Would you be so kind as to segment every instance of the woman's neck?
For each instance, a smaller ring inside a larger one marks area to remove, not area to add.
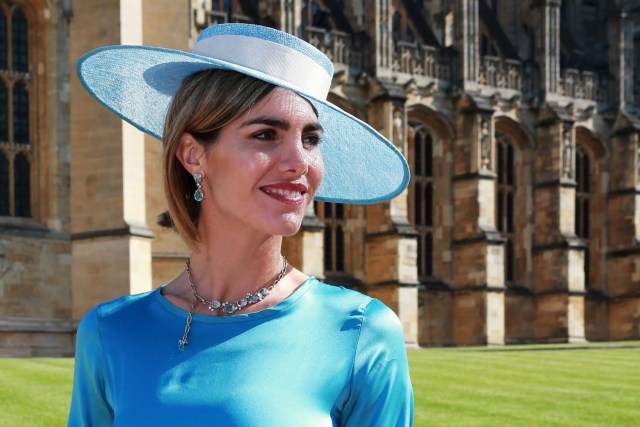
[[[253,233],[233,232],[227,229],[219,228],[215,235],[202,234],[201,242],[194,250],[190,261],[193,282],[198,293],[208,300],[236,301],[246,295],[272,283],[281,271],[283,263],[281,252],[282,236],[271,236],[259,238]]]

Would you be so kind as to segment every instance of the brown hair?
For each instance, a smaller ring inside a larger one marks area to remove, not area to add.
[[[206,147],[215,142],[222,128],[252,107],[274,89],[274,85],[234,71],[213,69],[198,72],[186,77],[172,99],[168,109],[163,132],[163,178],[164,190],[168,205],[168,211],[159,216],[158,223],[163,226],[172,228],[178,232],[189,246],[193,247],[198,242],[197,227],[201,206],[193,197],[196,187],[193,177],[183,166],[176,155],[182,135],[187,132],[194,136],[196,140]]]

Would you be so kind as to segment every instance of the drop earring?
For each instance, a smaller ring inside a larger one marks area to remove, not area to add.
[[[193,174],[193,176],[194,180],[197,187],[197,188],[194,193],[194,198],[197,202],[201,202],[204,198],[204,194],[202,190],[201,184],[202,180],[202,176],[200,172],[197,172]]]

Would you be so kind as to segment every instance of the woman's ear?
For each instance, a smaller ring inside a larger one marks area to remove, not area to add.
[[[192,134],[185,132],[181,136],[176,154],[177,157],[185,169],[191,174],[201,171],[204,167],[205,155],[205,148]]]

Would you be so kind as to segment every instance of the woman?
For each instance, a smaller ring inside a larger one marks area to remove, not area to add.
[[[376,131],[325,101],[332,77],[332,64],[323,54],[299,39],[273,29],[241,24],[211,26],[200,35],[193,54],[159,48],[114,46],[92,51],[79,60],[78,71],[83,84],[98,100],[138,128],[164,140],[164,184],[169,210],[162,222],[175,228],[193,250],[182,274],[157,290],[99,304],[86,315],[78,329],[75,376],[69,426],[99,425],[342,426],[405,426],[412,425],[413,399],[401,327],[396,315],[379,301],[353,291],[321,283],[289,265],[281,253],[282,237],[298,232],[307,207],[314,199],[354,203],[370,203],[394,197],[405,188],[409,173],[403,157]]]

